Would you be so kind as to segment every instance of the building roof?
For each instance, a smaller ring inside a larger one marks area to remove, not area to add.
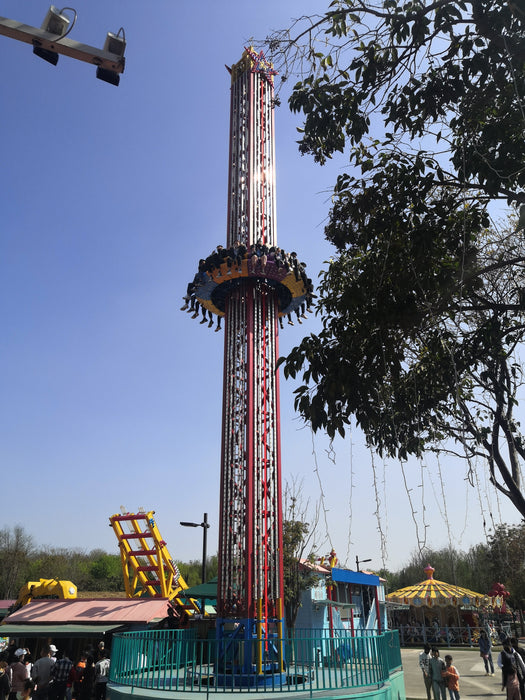
[[[199,584],[183,590],[181,593],[181,597],[189,598],[212,599],[217,599],[217,595],[218,577],[216,576],[209,580],[208,582]]]
[[[46,638],[52,638],[58,641],[59,638],[99,638],[104,636],[107,632],[122,631],[128,629],[121,625],[81,624],[65,624],[61,625],[45,624],[7,624],[0,627],[0,634],[5,637],[13,637],[21,639],[37,637]]]
[[[358,584],[370,586],[380,586],[380,580],[378,576],[373,574],[363,572],[359,572],[343,569],[333,567],[332,570],[332,577],[333,581],[340,582]]]
[[[387,601],[409,605],[415,607],[425,606],[430,607],[437,605],[459,607],[471,606],[475,608],[492,604],[489,596],[452,584],[447,583],[433,578],[434,568],[429,565],[424,569],[427,577],[425,580],[392,592],[386,596]]]
[[[49,599],[33,601],[21,608],[4,619],[4,623],[12,625],[31,624],[51,624],[55,625],[72,624],[90,624],[111,625],[148,624],[163,619],[167,613],[167,599],[161,598],[147,598],[123,599],[83,599],[63,600]]]
[[[330,574],[330,568],[325,567],[315,563],[305,558],[301,558],[299,561],[300,565],[311,570],[311,571],[322,574]]]

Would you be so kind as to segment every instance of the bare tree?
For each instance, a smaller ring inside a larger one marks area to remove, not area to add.
[[[31,558],[34,552],[33,540],[24,530],[22,526],[17,525],[13,529],[5,528],[0,531],[0,597],[7,599],[16,599],[20,588],[25,582]]]
[[[319,504],[314,505],[312,517],[309,501],[304,502],[301,495],[303,482],[294,477],[285,484],[283,510],[283,556],[284,578],[284,601],[286,624],[288,634],[293,629],[301,603],[302,592],[312,587],[318,578],[304,562],[314,562],[316,550],[315,536],[319,517]]]

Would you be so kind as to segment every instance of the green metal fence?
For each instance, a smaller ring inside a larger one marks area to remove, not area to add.
[[[398,630],[378,634],[371,632],[352,636],[348,630],[337,630],[331,635],[325,631],[295,630],[292,639],[281,640],[240,642],[234,653],[240,660],[244,654],[251,654],[254,659],[252,678],[236,676],[234,668],[221,655],[219,643],[213,639],[198,639],[193,630],[153,630],[118,634],[113,637],[111,660],[110,682],[119,685],[159,690],[174,690],[192,692],[221,692],[239,687],[275,692],[306,691],[311,692],[372,686],[380,687],[388,680],[391,673],[402,668]],[[269,644],[275,649],[284,649],[285,656],[282,662],[283,674],[270,674],[258,685],[255,658],[265,658]],[[217,677],[223,679],[220,684],[216,682]]]

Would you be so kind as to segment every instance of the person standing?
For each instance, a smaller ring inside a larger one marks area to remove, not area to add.
[[[51,672],[56,660],[54,656],[57,650],[53,644],[44,649],[40,658],[35,663],[32,668],[31,673],[32,678],[36,685],[34,696],[38,700],[48,700],[49,685],[51,677]]]
[[[95,666],[95,700],[106,700],[106,691],[109,678],[110,661],[107,657],[107,653],[104,648],[100,652],[100,657]]]
[[[497,627],[497,633],[500,641],[502,645],[504,644],[508,636],[506,632],[504,630],[502,626]]]
[[[105,642],[101,640],[98,644],[94,654],[95,663],[99,661],[102,657],[102,655],[105,650]]]
[[[424,683],[426,688],[427,700],[431,700],[431,695],[432,681],[430,675],[430,671],[429,667],[431,656],[430,652],[431,648],[429,644],[425,643],[423,650],[419,655],[419,666],[422,670]]]
[[[85,667],[82,674],[82,681],[80,685],[80,694],[77,696],[78,700],[91,700],[94,692],[95,680],[95,667],[94,658],[92,655],[88,655],[86,661]]]
[[[445,663],[439,655],[439,649],[436,647],[432,647],[431,654],[431,658],[429,664],[430,674],[432,682],[432,687],[434,698],[434,700],[446,700],[446,693],[445,682],[442,673],[445,669]]]
[[[71,671],[70,676],[70,681],[72,685],[72,689],[71,691],[72,697],[76,700],[80,697],[80,692],[82,681],[83,675],[86,665],[87,656],[86,652],[83,652],[80,657],[80,659],[76,665]]]
[[[31,654],[27,648],[25,650],[24,663],[25,667],[26,665],[27,677],[31,679],[31,674],[33,663],[33,658]]]
[[[51,683],[49,689],[49,700],[64,700],[66,693],[69,675],[73,665],[67,652],[58,651],[56,658],[56,662],[51,670]]]
[[[500,656],[502,673],[502,692],[505,688],[507,700],[521,700],[520,687],[520,677],[525,677],[525,665],[519,654],[512,647],[510,639],[507,638]]]
[[[9,668],[11,683],[11,689],[9,697],[9,700],[16,700],[18,692],[23,692],[25,682],[28,678],[28,670],[24,663],[25,653],[25,649],[20,648],[15,651],[15,657],[17,660],[12,663]]]
[[[8,675],[6,671],[8,668],[8,663],[5,661],[0,661],[0,700],[7,700],[9,696],[11,687]]]
[[[450,700],[460,700],[459,687],[459,673],[456,667],[452,665],[453,657],[450,655],[445,655],[445,669],[442,673],[446,686],[449,690]]]
[[[494,676],[494,666],[491,652],[492,648],[491,641],[485,629],[481,629],[479,640],[478,642],[480,651],[480,655],[483,659],[485,668],[485,675],[489,675]]]
[[[519,639],[513,636],[510,640],[512,646],[514,650],[521,658],[525,665],[525,649],[519,645]],[[525,674],[518,674],[518,678],[520,687],[520,693],[523,700],[525,700]]]
[[[7,657],[7,662],[9,666],[18,660],[15,652],[18,650],[18,645],[14,639],[10,639],[9,645],[7,649],[4,653]]]

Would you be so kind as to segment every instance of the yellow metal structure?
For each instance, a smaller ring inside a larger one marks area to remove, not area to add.
[[[77,586],[70,581],[54,579],[39,579],[39,581],[31,581],[25,584],[19,591],[18,599],[15,604],[16,609],[28,603],[33,599],[49,598],[68,599],[75,599],[77,596]]]
[[[154,518],[155,511],[144,512],[140,511],[136,513],[125,512],[113,515],[108,519],[118,539],[126,593],[128,598],[144,597],[159,597],[166,598],[185,609],[190,615],[200,611],[196,601],[179,597],[188,586],[171,556],[165,542],[161,537]]]

